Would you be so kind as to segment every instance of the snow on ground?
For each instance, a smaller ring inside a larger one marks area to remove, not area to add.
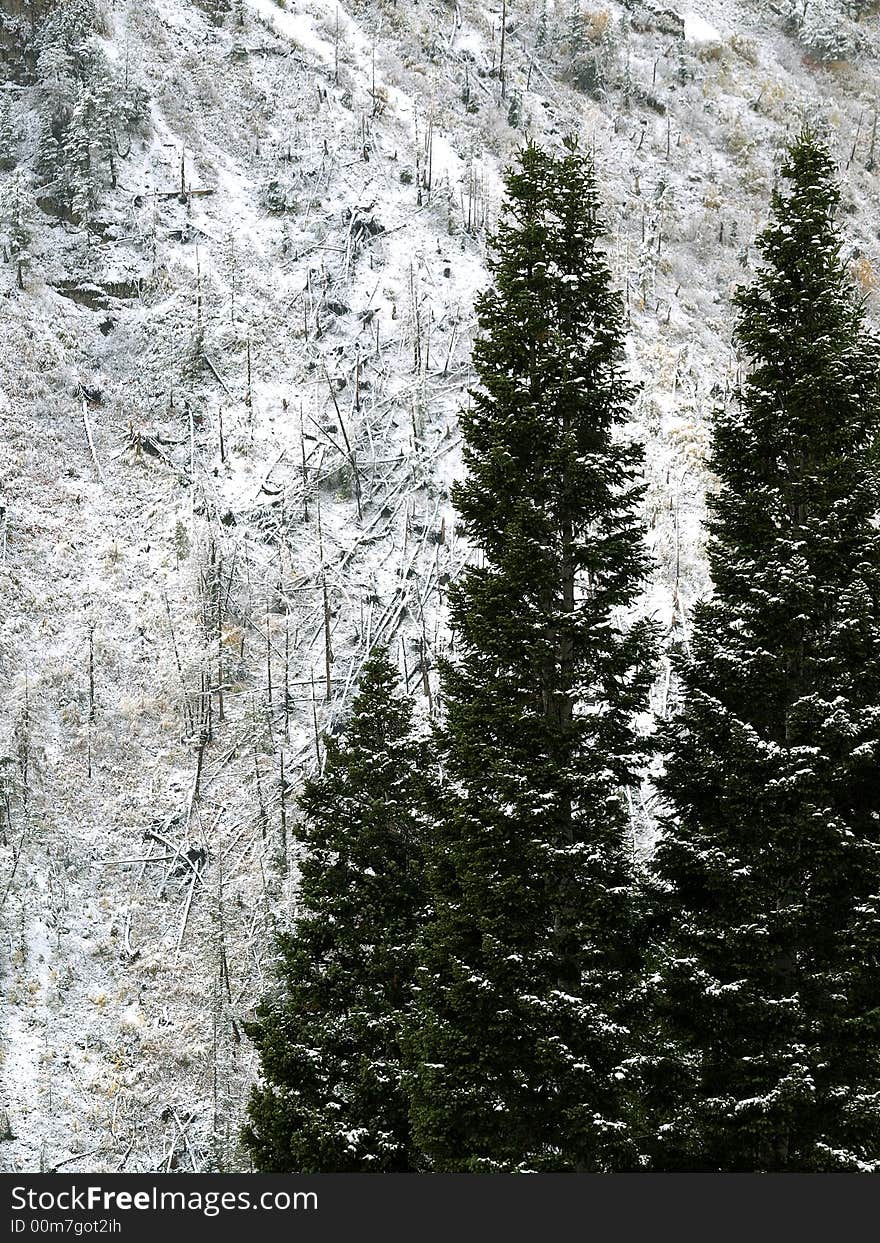
[[[127,50],[151,94],[152,130],[128,155],[105,205],[106,238],[87,249],[77,231],[43,217],[24,294],[17,292],[11,265],[0,265],[0,491],[7,503],[0,539],[0,781],[12,791],[12,814],[0,837],[1,1095],[15,1138],[0,1144],[0,1165],[15,1170],[247,1169],[237,1132],[255,1060],[242,1027],[271,977],[271,930],[292,911],[296,863],[290,835],[297,784],[316,761],[316,736],[342,713],[369,642],[388,639],[424,715],[434,706],[436,660],[447,644],[442,590],[467,557],[448,495],[461,466],[456,414],[467,399],[474,294],[485,282],[485,236],[498,217],[502,169],[527,135],[552,144],[573,129],[596,158],[606,205],[609,259],[629,310],[631,371],[642,386],[631,430],[647,443],[646,527],[656,569],[642,604],[671,637],[686,636],[689,606],[707,588],[702,544],[708,416],[737,383],[728,295],[751,271],[782,141],[805,115],[826,125],[846,179],[844,220],[855,273],[875,309],[879,180],[871,158],[876,30],[862,22],[860,58],[825,69],[754,0],[690,5],[680,38],[645,5],[583,5],[585,24],[607,9],[611,35],[596,44],[604,84],[590,95],[574,88],[562,5],[541,25],[542,4],[509,4],[504,97],[498,71],[500,5],[352,0],[338,6],[328,0],[248,0],[245,25],[215,24],[190,0],[152,0],[112,6],[111,44]],[[74,300],[77,284],[124,290],[96,311]],[[672,686],[664,669],[654,708],[666,711]]]
[[[715,26],[704,18],[692,12],[686,12],[684,16],[684,34],[687,42],[693,44],[709,44],[721,42],[721,35]]]

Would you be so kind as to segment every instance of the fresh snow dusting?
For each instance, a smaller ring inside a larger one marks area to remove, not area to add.
[[[805,117],[825,126],[844,179],[844,229],[852,275],[876,320],[880,197],[876,145],[877,20],[840,19],[848,56],[821,59],[814,29],[790,30],[763,0],[596,4],[509,3],[502,93],[499,3],[434,0],[252,0],[212,21],[209,0],[127,0],[102,4],[106,58],[145,87],[147,124],[121,144],[115,185],[102,186],[93,235],[32,202],[32,241],[21,291],[13,263],[0,262],[0,908],[4,980],[0,1005],[0,1137],[3,1169],[80,1171],[248,1170],[239,1134],[256,1058],[243,1028],[271,980],[274,930],[291,916],[296,901],[295,794],[345,710],[370,644],[387,640],[424,721],[437,702],[436,662],[449,650],[444,594],[471,554],[458,528],[450,490],[462,471],[458,413],[469,400],[475,295],[487,284],[486,239],[498,220],[505,166],[528,137],[555,147],[571,131],[596,158],[607,221],[607,258],[627,308],[630,375],[641,385],[629,431],[647,444],[644,516],[654,569],[639,608],[686,644],[691,606],[707,589],[703,537],[710,416],[737,385],[730,294],[756,271],[755,235],[765,220],[783,143]],[[19,131],[18,162],[32,177],[36,151],[33,90],[0,85]],[[632,800],[635,846],[649,849],[655,810],[649,781]],[[644,727],[671,709],[675,681],[665,661]],[[0,194],[16,173],[0,169]]]
[[[693,44],[706,44],[720,42],[721,36],[717,28],[704,17],[689,12],[684,14],[684,33],[686,41]]]

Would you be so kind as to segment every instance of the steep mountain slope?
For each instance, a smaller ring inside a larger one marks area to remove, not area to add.
[[[272,923],[290,913],[296,869],[290,842],[291,797],[344,704],[371,641],[391,639],[422,713],[436,709],[432,666],[446,645],[442,590],[468,553],[457,539],[447,491],[458,470],[456,411],[467,399],[473,294],[483,281],[486,230],[497,216],[504,161],[528,135],[550,144],[572,130],[594,151],[606,191],[611,260],[630,309],[633,374],[643,382],[634,431],[649,443],[646,518],[657,570],[643,604],[671,632],[686,632],[688,604],[706,585],[699,541],[707,415],[736,382],[728,293],[749,271],[782,140],[805,116],[826,125],[844,173],[853,276],[874,303],[880,213],[874,84],[880,59],[877,7],[815,2],[800,27],[782,2],[508,4],[502,53],[501,4],[309,0],[151,0],[101,6],[106,61],[147,92],[148,114],[121,145],[114,179],[105,175],[89,230],[50,209],[37,168],[44,83],[0,82],[15,131],[15,167],[0,171],[1,191],[25,170],[33,225],[28,264],[0,264],[0,875],[2,1095],[12,1136],[0,1142],[3,1169],[247,1169],[236,1135],[255,1057],[240,1027],[270,977]],[[650,837],[650,805],[634,814],[642,838]],[[669,681],[660,679],[655,708],[665,711]],[[0,229],[10,254],[8,209]]]

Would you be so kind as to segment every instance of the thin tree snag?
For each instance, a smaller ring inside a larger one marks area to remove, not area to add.
[[[54,1174],[62,1168],[76,1162],[96,1155],[105,1153],[108,1150],[104,1147],[98,1147],[88,1150],[87,1152],[71,1155],[54,1164],[48,1169],[47,1173]]]
[[[91,426],[88,413],[86,398],[82,398],[82,415],[90,451],[99,481],[103,484],[107,483],[95,448]]]
[[[193,872],[184,907],[178,936],[175,948],[175,955],[180,950],[184,937],[196,883],[199,874],[197,869],[193,866]]]
[[[169,628],[169,632],[183,696],[183,706],[184,726],[190,736],[194,731],[194,726],[191,707],[189,703],[183,671],[175,634],[167,593],[163,590],[163,597]]]
[[[303,510],[302,515],[305,522],[309,522],[309,516],[308,497],[309,493],[308,484],[308,471],[304,432],[302,404],[300,402],[300,433],[301,455],[301,463],[303,494]]]
[[[204,197],[213,195],[217,192],[215,187],[193,189],[189,188],[182,190],[156,192],[145,196],[154,198],[158,200],[185,199],[196,197]]]
[[[346,429],[345,424],[326,365],[322,359],[322,367],[334,407],[338,418],[341,431],[353,473],[358,515],[358,520],[362,521],[362,505],[360,477],[356,457],[352,448]]]
[[[326,574],[322,574],[323,623],[325,643],[325,676],[326,688],[325,699],[328,703],[331,698],[332,674],[332,666],[333,656],[331,642],[331,623],[329,601],[326,578]]]
[[[22,854],[22,851],[27,833],[27,823],[22,831],[18,842],[13,849],[13,866],[0,902],[0,910],[2,910],[5,904],[11,890]]]
[[[89,697],[87,754],[87,776],[90,781],[93,775],[92,755],[93,743],[93,728],[96,714],[95,707],[94,643],[94,635],[95,625],[91,621],[88,627],[88,693]]]
[[[502,100],[506,97],[506,69],[505,62],[506,40],[507,10],[507,0],[502,0],[500,43],[499,74]]]
[[[203,727],[200,736],[197,757],[196,769],[187,808],[186,823],[188,829],[192,816],[193,806],[199,796],[200,785],[204,761],[205,751],[208,740],[208,731]]]
[[[182,851],[181,844],[176,845],[166,835],[155,829],[152,828],[145,830],[144,836],[157,841],[162,845],[173,852],[172,862],[179,859],[194,872],[198,873],[198,869],[191,859]]]
[[[284,873],[287,873],[287,856],[288,852],[287,839],[287,828],[286,805],[287,783],[284,759],[284,750],[280,747],[279,752],[279,803],[282,864]]]
[[[315,694],[315,688],[314,675],[312,675],[311,682],[311,701],[313,729],[317,768],[320,772],[322,766],[320,740],[320,734],[317,715],[317,706]]]
[[[93,860],[91,865],[96,867],[113,866],[119,866],[140,863],[146,864],[151,863],[156,863],[175,862],[178,856],[170,853],[169,855],[155,855],[125,858],[102,860]]]
[[[284,665],[284,739],[287,744],[290,740],[290,609],[286,606],[285,615],[285,642]]]
[[[271,709],[273,705],[272,655],[271,615],[270,601],[267,594],[266,605],[266,634],[265,638],[266,658],[267,702],[269,708]]]
[[[201,356],[210,370],[229,398],[234,401],[233,396],[228,386],[216,366],[208,355],[203,350]]]

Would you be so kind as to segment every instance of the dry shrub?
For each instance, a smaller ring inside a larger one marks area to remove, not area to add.
[[[609,29],[611,22],[611,15],[606,9],[593,12],[589,12],[584,15],[588,30],[588,36],[591,42],[598,43],[602,41]]]
[[[720,43],[714,42],[701,45],[698,49],[697,54],[699,59],[704,62],[718,62],[723,59],[724,49]]]
[[[731,49],[739,58],[752,65],[757,65],[759,59],[757,45],[754,40],[748,38],[738,34],[734,34],[730,36],[729,43]]]
[[[880,285],[880,277],[871,259],[867,256],[860,256],[852,262],[850,269],[854,279],[863,292],[868,293],[875,291]]]

